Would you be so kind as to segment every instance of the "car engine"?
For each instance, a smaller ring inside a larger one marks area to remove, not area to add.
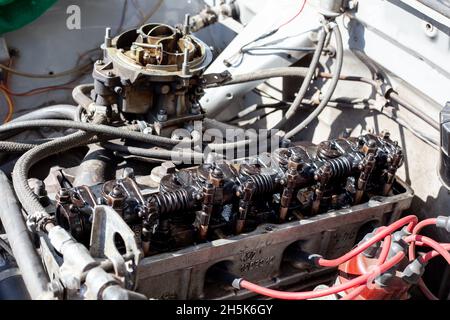
[[[258,35],[244,27],[240,43],[228,45],[220,54],[203,40],[198,32],[219,24],[240,21],[245,27],[243,7],[238,1],[223,1],[194,14],[186,14],[183,23],[173,24],[147,22],[115,34],[108,26],[95,60],[87,67],[91,83],[77,83],[71,91],[75,106],[46,106],[17,117],[0,126],[0,191],[6,199],[0,206],[0,272],[15,270],[4,280],[0,276],[0,298],[92,300],[146,300],[249,299],[257,297],[312,299],[408,299],[418,287],[427,293],[422,277],[430,254],[416,252],[416,247],[428,245],[446,260],[449,248],[446,243],[425,240],[418,234],[422,226],[417,217],[409,214],[415,198],[410,178],[403,176],[413,158],[404,147],[405,139],[380,123],[375,130],[330,130],[329,138],[318,140],[307,134],[329,107],[357,110],[361,105],[400,122],[426,144],[432,144],[434,139],[390,110],[390,104],[397,104],[442,133],[440,178],[447,178],[445,146],[448,136],[445,107],[439,123],[410,103],[377,71],[374,77],[349,75],[341,21],[358,9],[357,1],[322,1],[311,5],[304,1],[300,12],[310,10],[304,24],[314,26],[312,33],[287,45],[295,48],[271,48],[283,52],[269,59],[250,45],[277,35],[290,22]],[[284,79],[283,99],[267,97],[277,102],[242,110],[235,97],[246,99],[262,90],[260,85],[273,88],[268,79]],[[354,98],[332,100],[345,84],[364,84],[376,97],[372,99]],[[256,115],[257,120],[249,125],[238,120],[266,108],[283,111],[277,124],[271,125],[271,113]],[[450,233],[450,217],[441,215],[425,222]],[[371,286],[365,283],[373,265],[380,268]],[[15,69],[0,65],[5,74],[20,75]],[[0,88],[7,96],[10,91],[4,83]],[[290,87],[294,86],[290,102],[286,102]],[[251,126],[262,119],[263,124]]]

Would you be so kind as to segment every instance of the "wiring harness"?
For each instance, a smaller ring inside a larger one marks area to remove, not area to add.
[[[343,300],[352,300],[358,298],[365,289],[370,288],[371,282],[382,279],[387,273],[391,274],[398,269],[401,264],[406,264],[399,276],[407,284],[417,284],[427,298],[437,300],[436,296],[429,290],[421,278],[429,261],[441,255],[450,266],[450,243],[439,243],[430,238],[418,234],[424,227],[432,225],[450,232],[450,217],[441,216],[436,219],[428,219],[419,223],[417,217],[412,215],[403,218],[386,227],[382,227],[365,237],[361,243],[348,253],[336,259],[331,260],[315,255],[310,256],[310,260],[318,267],[337,267],[363,254],[375,246],[379,248],[377,255],[377,264],[368,272],[343,283],[337,284],[327,289],[301,292],[288,292],[270,289],[256,284],[241,278],[233,277],[228,277],[232,286],[237,289],[245,289],[254,293],[275,299],[292,300],[302,300],[313,299],[335,295],[340,293]],[[416,257],[415,246],[427,247],[432,249],[425,253],[421,253]]]

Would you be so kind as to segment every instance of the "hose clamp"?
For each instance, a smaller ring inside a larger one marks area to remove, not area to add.
[[[26,221],[26,224],[29,230],[33,233],[35,233],[41,231],[45,231],[47,225],[50,224],[54,224],[55,222],[55,218],[51,216],[46,212],[42,211],[38,211],[29,215]]]

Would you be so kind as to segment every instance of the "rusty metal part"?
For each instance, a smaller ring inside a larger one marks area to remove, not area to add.
[[[239,214],[236,225],[236,229],[235,233],[238,234],[242,233],[244,229],[247,216],[248,213],[250,209],[252,197],[255,189],[254,183],[251,179],[245,183],[243,190],[240,192],[241,198],[241,199],[239,203]]]
[[[384,195],[388,195],[392,188],[392,185],[395,179],[395,175],[400,166],[402,165],[403,161],[403,154],[402,150],[398,150],[393,154],[388,156],[388,160],[389,168],[388,168],[386,173],[387,173],[386,183],[384,187],[383,194]]]
[[[127,114],[139,114],[146,115],[147,121],[154,124],[154,128],[157,134],[169,137],[173,130],[186,124],[203,118],[203,113],[198,102],[203,93],[203,85],[200,79],[203,72],[212,60],[212,53],[209,47],[200,40],[182,28],[176,28],[163,24],[156,24],[152,23],[125,32],[104,44],[104,58],[96,63],[93,70],[94,86],[94,100],[91,106],[94,110],[106,107],[108,112],[113,113],[117,110]]]
[[[279,217],[281,222],[285,221],[289,210],[294,193],[295,189],[297,186],[299,178],[299,170],[302,167],[301,158],[295,154],[289,159],[288,166],[288,170],[286,174],[286,184],[283,191],[281,198],[280,205],[281,203],[280,213]]]
[[[357,190],[355,196],[355,204],[357,204],[361,203],[370,175],[372,172],[374,168],[376,163],[375,156],[373,153],[369,153],[364,159],[360,166],[361,173],[360,174],[357,185]]]
[[[210,220],[213,212],[213,208],[215,193],[215,187],[212,183],[208,183],[203,189],[203,203],[201,212],[199,214],[199,235],[200,239],[205,240],[207,236]]]

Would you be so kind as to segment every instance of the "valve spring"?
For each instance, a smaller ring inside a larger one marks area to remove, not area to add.
[[[352,163],[347,157],[343,156],[335,159],[328,160],[327,163],[330,164],[332,171],[332,177],[338,178],[350,175],[352,172]]]
[[[160,193],[152,196],[154,200],[155,200],[159,210],[159,214],[173,213],[179,211],[189,210],[193,208],[193,203],[191,198],[188,192],[184,188],[176,191],[170,192]]]
[[[255,190],[254,193],[259,194],[264,194],[273,192],[275,189],[275,185],[273,180],[271,176],[263,174],[260,174],[256,175],[250,176],[250,180],[254,183]]]

